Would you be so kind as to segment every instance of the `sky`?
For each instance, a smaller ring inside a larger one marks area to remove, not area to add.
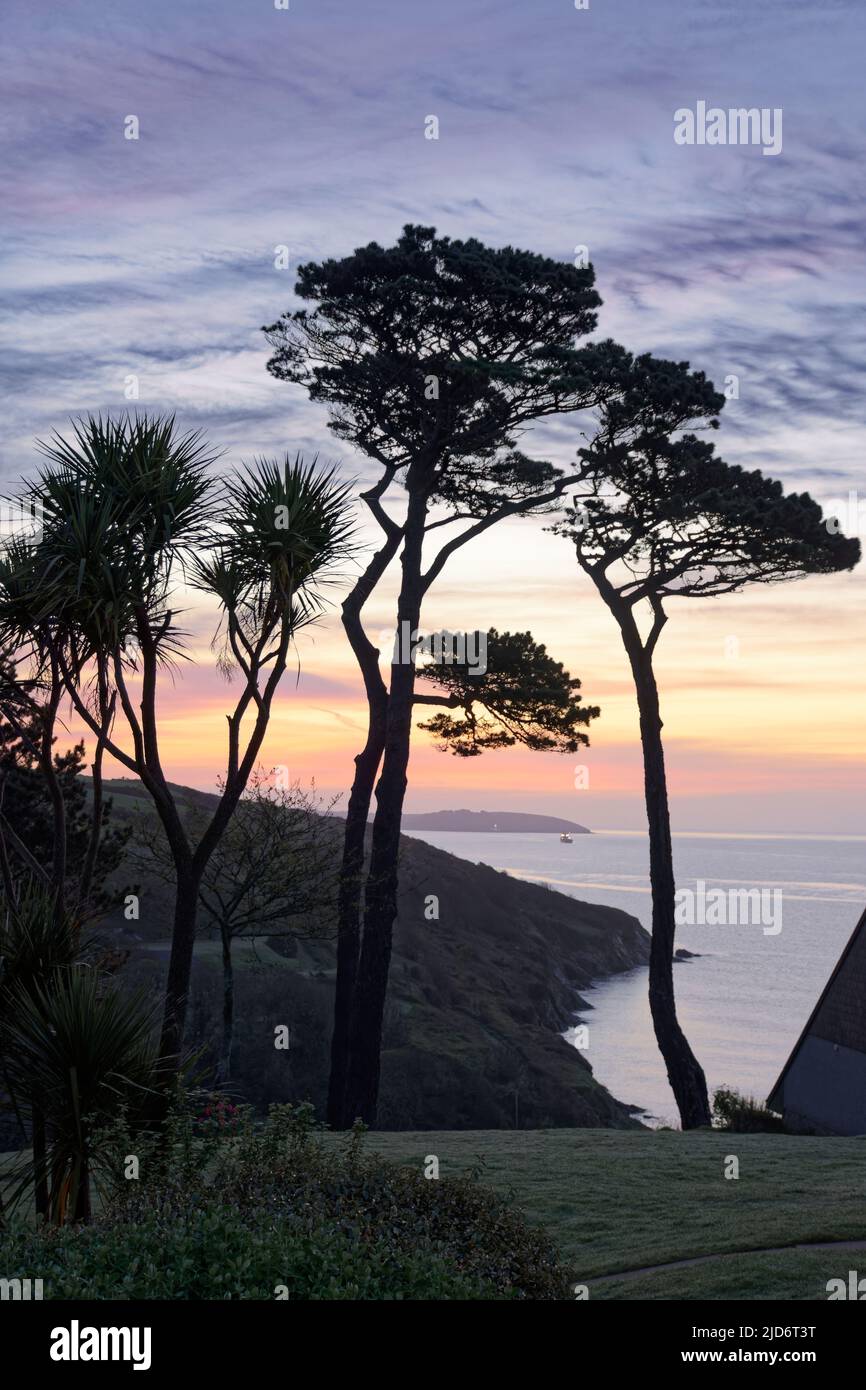
[[[7,490],[34,471],[37,440],[83,412],[174,411],[182,427],[203,429],[229,467],[258,455],[317,452],[362,486],[371,466],[330,434],[325,409],[267,374],[263,325],[293,306],[297,264],[347,253],[371,240],[393,243],[406,221],[570,261],[587,246],[602,299],[597,336],[688,361],[731,390],[717,444],[727,461],[761,468],[825,504],[845,499],[849,533],[866,533],[862,405],[864,394],[864,6],[856,0],[653,0],[531,0],[364,0],[291,0],[284,10],[265,0],[5,1],[0,22],[5,64],[1,130],[4,212],[0,369],[4,402],[0,481]],[[864,565],[857,571],[711,601],[676,601],[657,655],[675,830],[862,833],[866,806]],[[587,751],[574,758],[507,750],[467,761],[439,753],[422,733],[415,739],[406,809],[528,809],[567,816],[593,828],[642,826],[642,778],[633,690],[614,622],[578,572],[571,549],[526,520],[503,524],[454,560],[429,597],[424,627],[528,629],[583,682],[585,699],[602,707]],[[263,759],[329,794],[345,794],[364,735],[365,709],[351,656],[334,613],[303,637],[277,706]],[[160,695],[164,761],[170,777],[214,788],[224,765],[225,715],[231,696],[215,672],[210,640],[215,616],[189,595],[184,616],[194,660]],[[767,155],[760,144],[677,144],[675,113],[700,104],[781,112],[782,150]],[[582,440],[566,416],[531,432],[528,451],[567,466]],[[393,583],[368,608],[371,631],[393,624]],[[439,139],[424,138],[435,115]]]

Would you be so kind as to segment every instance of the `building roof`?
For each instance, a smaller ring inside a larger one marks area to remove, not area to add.
[[[813,1036],[866,1054],[866,910],[856,925],[767,1100],[768,1107],[782,1111],[781,1090],[786,1076],[806,1038]]]

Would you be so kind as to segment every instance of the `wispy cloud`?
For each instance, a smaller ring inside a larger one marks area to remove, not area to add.
[[[292,0],[288,11],[221,0],[117,0],[98,15],[82,0],[45,10],[27,0],[7,0],[2,135],[7,252],[0,324],[0,374],[7,388],[0,475],[5,486],[35,464],[33,440],[82,410],[126,410],[133,377],[141,408],[177,410],[181,423],[203,427],[231,459],[297,448],[343,458],[346,470],[367,477],[368,465],[336,446],[322,411],[265,372],[268,349],[259,327],[293,304],[294,269],[304,260],[343,253],[373,238],[391,242],[405,220],[433,222],[444,232],[521,245],[564,259],[588,245],[604,300],[599,333],[700,365],[719,383],[736,376],[739,394],[725,408],[718,448],[731,461],[760,466],[824,499],[863,485],[864,305],[863,50],[866,10],[858,0],[699,0],[627,0],[577,11],[564,0],[442,0],[431,7],[396,0]],[[513,575],[513,539],[492,540],[472,564],[449,573],[436,599],[443,622],[462,621],[461,596],[472,583],[484,621],[539,626],[585,676],[613,689],[623,676],[606,617],[576,580],[568,551],[530,524],[520,533],[539,561],[531,579]],[[696,103],[783,108],[784,150],[769,160],[756,148],[677,147],[673,140],[673,112]],[[557,421],[533,432],[532,446],[566,463],[580,441],[574,421]],[[833,639],[834,607],[854,592],[841,580],[822,611],[803,618],[818,653]],[[687,663],[706,619],[683,615],[665,643]],[[729,616],[747,635],[767,633],[766,619],[747,602]],[[339,697],[340,715],[319,709],[316,716],[345,731],[348,762],[355,715]],[[772,603],[770,622],[784,625],[798,604],[787,591]],[[677,671],[684,692],[702,693],[704,677]],[[289,246],[290,270],[275,268],[275,247]],[[439,117],[439,140],[424,140],[424,120]],[[123,138],[129,114],[141,122],[138,141]]]

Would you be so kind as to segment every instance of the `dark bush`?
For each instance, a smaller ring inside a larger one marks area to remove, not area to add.
[[[0,1264],[6,1277],[43,1278],[46,1298],[273,1298],[281,1285],[292,1299],[553,1299],[569,1297],[570,1282],[551,1242],[502,1199],[479,1184],[473,1175],[435,1179],[364,1152],[360,1130],[347,1138],[322,1134],[313,1126],[311,1106],[273,1108],[265,1124],[255,1124],[250,1111],[199,1102],[173,1113],[166,1145],[131,1139],[119,1126],[115,1142],[118,1177],[113,1198],[91,1227],[53,1234],[15,1229],[0,1236]],[[123,1180],[125,1156],[133,1151],[140,1157],[140,1180]]]
[[[728,1131],[741,1133],[762,1132],[776,1133],[785,1132],[785,1127],[782,1118],[751,1097],[744,1096],[735,1090],[727,1088],[719,1088],[714,1091],[712,1110],[715,1127]]]
[[[45,1299],[191,1299],[390,1300],[394,1299],[459,1300],[501,1297],[496,1289],[461,1275],[447,1259],[431,1251],[395,1253],[384,1241],[373,1241],[362,1247],[347,1232],[320,1222],[274,1222],[265,1211],[240,1215],[218,1200],[211,1208],[196,1208],[184,1213],[162,1211],[149,1214],[134,1225],[119,1223],[41,1233],[18,1226],[0,1240],[5,1277],[42,1278]]]

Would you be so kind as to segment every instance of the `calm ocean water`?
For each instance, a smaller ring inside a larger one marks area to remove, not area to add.
[[[826,838],[682,834],[673,836],[677,887],[694,890],[701,879],[709,889],[781,889],[781,932],[766,934],[760,925],[678,926],[676,943],[700,957],[674,965],[679,1014],[688,1037],[705,1070],[710,1088],[726,1084],[764,1100],[866,903],[866,837]],[[467,860],[481,862],[584,900],[627,910],[650,928],[647,838],[638,832],[593,832],[563,846],[555,835],[435,832],[413,832],[417,837]],[[647,1000],[647,970],[642,968],[604,982],[584,995],[592,1007],[581,1016],[589,1027],[588,1058],[598,1079],[620,1100],[640,1106],[650,1123],[678,1124],[677,1113],[653,1035]]]

